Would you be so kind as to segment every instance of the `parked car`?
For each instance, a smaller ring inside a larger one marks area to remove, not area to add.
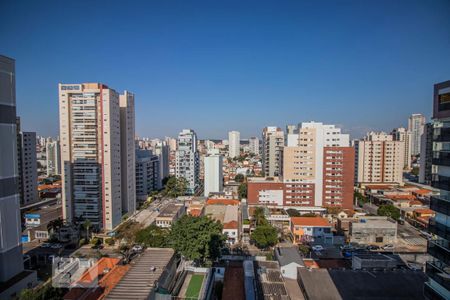
[[[50,248],[51,246],[51,244],[49,243],[44,243],[39,246],[42,248]]]
[[[373,251],[374,250],[378,250],[381,248],[379,246],[375,245],[369,245],[368,247],[367,245],[367,250]]]
[[[313,247],[312,245],[312,250],[315,251],[323,251],[324,249],[325,248],[321,245],[314,245]]]
[[[144,248],[140,245],[135,245],[132,247],[132,251],[137,252],[141,252],[143,249]]]
[[[56,244],[52,244],[50,247],[50,248],[55,249],[59,249],[63,247],[63,245],[58,243]]]
[[[347,244],[348,245],[341,245],[340,248],[341,251],[353,250],[356,248],[351,245]]]
[[[390,244],[387,244],[383,246],[382,249],[385,250],[394,250],[394,245]]]

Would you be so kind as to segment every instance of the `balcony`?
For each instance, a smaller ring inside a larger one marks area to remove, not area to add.
[[[450,274],[448,273],[450,270],[450,266],[446,265],[439,261],[432,261],[426,263],[426,275],[449,291],[450,289]]]
[[[442,196],[432,196],[430,199],[430,209],[431,209],[437,212],[450,216],[450,200],[445,198]]]
[[[450,128],[446,127],[447,128],[441,127],[443,128],[436,128],[434,129],[433,138],[433,142],[450,142]]]
[[[428,253],[435,258],[447,264],[450,264],[450,246],[448,241],[439,239],[437,240],[430,240],[428,241],[427,250]]]
[[[425,282],[424,287],[424,295],[425,299],[434,300],[446,300],[444,296],[440,294],[434,289],[432,288],[428,282]]]
[[[433,219],[430,219],[428,228],[429,232],[435,234],[444,239],[449,240],[450,240],[450,228],[447,226],[443,224],[441,224],[437,222]]]
[[[432,181],[431,183],[432,187],[448,191],[450,190],[450,177],[445,176],[436,174],[433,174],[432,177]]]
[[[433,165],[437,165],[450,166],[450,152],[442,151],[437,151],[433,153],[433,157],[432,162]]]

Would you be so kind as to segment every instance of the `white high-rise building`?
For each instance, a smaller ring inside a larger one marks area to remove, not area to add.
[[[159,160],[159,177],[160,179],[158,183],[158,189],[162,188],[162,180],[167,177],[169,176],[169,157],[170,159],[169,147],[166,141],[159,141],[153,148],[153,153],[158,156]]]
[[[189,129],[183,129],[179,134],[177,142],[177,150],[175,156],[176,165],[175,168],[175,176],[178,178],[182,177],[185,178],[188,184],[188,193],[195,194],[199,186],[199,179],[200,169],[199,154],[197,150],[197,138],[196,134],[193,130]]]
[[[257,137],[251,137],[249,140],[249,152],[253,154],[258,155],[260,154],[260,145],[259,138]]]
[[[237,131],[231,131],[228,133],[229,149],[229,157],[232,158],[239,157],[240,155],[240,133]]]
[[[223,192],[223,158],[220,154],[218,149],[213,149],[208,151],[208,154],[204,158],[204,196],[208,197],[210,193],[215,192]]]
[[[398,128],[397,128],[392,131],[393,140],[396,141],[403,141],[405,144],[404,162],[405,164],[404,168],[406,169],[410,169],[411,167],[411,154],[410,154],[412,138],[411,139],[412,133],[402,127]]]
[[[63,218],[70,222],[77,218],[89,220],[95,227],[109,231],[118,225],[124,212],[122,200],[122,186],[127,189],[128,181],[122,183],[122,176],[121,169],[130,170],[128,164],[132,162],[134,172],[134,160],[132,156],[123,158],[121,154],[121,113],[119,95],[116,91],[101,83],[86,83],[82,84],[59,84],[60,130],[60,134],[63,186],[62,190]],[[129,149],[128,136],[132,130],[129,123],[123,125],[122,128],[127,128],[126,148]],[[122,159],[126,160],[127,166],[122,168]],[[129,177],[134,177],[131,173]]]
[[[5,282],[12,278],[23,271],[23,260],[21,242],[20,238],[21,234],[21,222],[20,209],[19,182],[17,141],[16,108],[15,77],[15,60],[0,55],[0,146],[1,152],[0,175],[0,282]]]
[[[413,114],[409,117],[408,122],[408,131],[411,132],[411,144],[410,155],[415,156],[420,154],[420,151],[421,137],[424,131],[424,127],[426,122],[425,117],[421,114]]]
[[[46,143],[46,160],[47,176],[58,175],[62,174],[61,173],[61,157],[60,144],[59,140],[54,140],[49,139]]]
[[[119,96],[120,110],[120,125],[121,147],[121,178],[122,185],[121,189],[122,193],[122,212],[131,215],[136,209],[136,190],[135,167],[135,107],[134,94],[124,90],[124,93]]]

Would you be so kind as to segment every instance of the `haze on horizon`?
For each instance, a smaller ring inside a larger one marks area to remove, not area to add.
[[[119,91],[128,90],[136,94],[136,133],[142,137],[176,136],[182,128],[193,128],[200,138],[223,139],[231,129],[241,131],[241,137],[260,136],[263,127],[273,125],[280,126],[314,120],[339,126],[356,138],[371,130],[390,130],[395,127],[406,126],[408,115],[421,112],[430,119],[433,84],[450,79],[450,2],[443,0],[429,1],[284,1],[280,2],[252,1],[130,1],[126,3],[107,1],[40,2],[32,1],[1,1],[0,6],[0,53],[16,59],[17,93],[17,114],[22,118],[22,128],[46,136],[56,136],[59,129],[57,83],[102,82]]]

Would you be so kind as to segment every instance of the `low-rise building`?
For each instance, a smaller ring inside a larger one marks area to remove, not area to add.
[[[275,250],[275,257],[278,262],[280,266],[282,276],[285,278],[293,279],[297,280],[297,268],[302,267],[304,269],[305,265],[297,247],[277,247]]]
[[[176,221],[184,215],[186,210],[184,204],[176,203],[171,203],[165,208],[164,208],[156,218],[155,221],[156,226],[166,228],[170,228],[175,221]]]
[[[295,244],[304,243],[319,243],[332,244],[333,242],[332,226],[327,219],[319,216],[314,217],[291,217],[291,231],[293,235],[293,239]]]
[[[357,218],[350,222],[349,226],[349,230],[350,242],[358,243],[363,244],[377,244],[381,245],[388,244],[392,244],[396,242],[397,234],[397,224],[395,221],[382,216],[363,216],[365,217]]]

